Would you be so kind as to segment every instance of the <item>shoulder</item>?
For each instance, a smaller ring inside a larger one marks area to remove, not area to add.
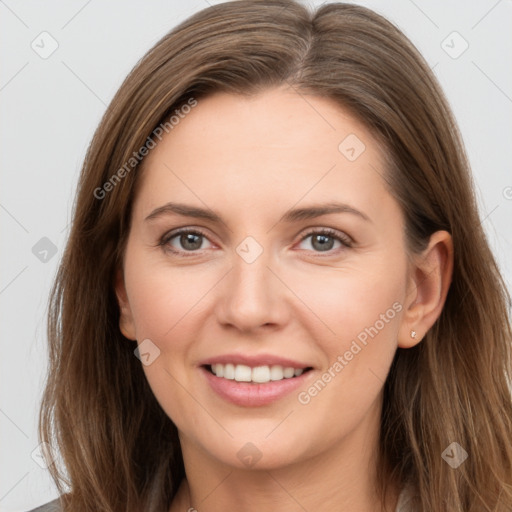
[[[54,500],[49,502],[27,512],[61,512],[61,507],[59,501],[59,497]]]

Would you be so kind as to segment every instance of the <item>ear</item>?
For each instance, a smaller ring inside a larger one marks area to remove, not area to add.
[[[131,309],[129,303],[124,280],[123,270],[119,268],[116,273],[115,282],[115,291],[120,309],[120,317],[119,324],[120,330],[125,337],[134,341],[136,340],[135,325]]]
[[[419,255],[414,257],[409,270],[405,310],[400,328],[398,340],[398,348],[410,348],[419,343],[441,314],[451,282],[453,269],[453,244],[451,235],[446,231],[437,231],[431,236],[428,247]],[[411,331],[415,331],[416,337],[411,337]]]

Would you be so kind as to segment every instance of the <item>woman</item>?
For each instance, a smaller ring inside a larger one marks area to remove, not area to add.
[[[292,510],[387,511],[509,511],[512,507],[512,430],[509,297],[480,223],[469,168],[453,116],[435,78],[419,53],[396,27],[367,8],[337,3],[323,5],[314,13],[293,0],[231,2],[213,6],[192,16],[157,43],[128,76],[109,107],[90,145],[81,176],[70,237],[52,294],[49,322],[50,366],[40,419],[41,438],[62,454],[62,468],[56,463],[49,466],[62,498],[49,505],[64,511]]]

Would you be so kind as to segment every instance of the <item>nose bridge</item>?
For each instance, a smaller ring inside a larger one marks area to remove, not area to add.
[[[265,247],[252,237],[246,237],[235,249],[233,256],[233,267],[227,278],[223,294],[220,320],[234,325],[243,330],[253,329],[269,323],[278,323],[284,307],[283,287],[271,270],[272,264],[271,251]]]

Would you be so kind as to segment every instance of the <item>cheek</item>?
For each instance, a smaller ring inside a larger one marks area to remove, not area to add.
[[[143,365],[144,372],[155,397],[164,411],[178,427],[186,430],[191,428],[194,423],[204,419],[201,415],[201,410],[196,410],[187,391],[194,389],[190,367],[187,363],[190,359],[190,353],[198,336],[201,320],[198,316],[202,310],[202,299],[212,287],[215,280],[211,273],[164,265],[160,262],[150,263],[132,258],[130,270],[126,265],[127,273],[132,270],[130,284],[130,303],[135,323],[138,343],[148,339],[157,346],[158,355],[151,364]]]
[[[317,331],[315,342],[325,354],[325,365],[312,385],[299,391],[298,399],[301,422],[307,422],[312,430],[323,429],[325,424],[337,423],[343,432],[351,430],[363,419],[380,395],[395,353],[402,308],[400,301],[405,282],[390,265],[387,273],[381,265],[371,272],[348,271],[342,275],[338,274],[317,282],[318,288],[308,294],[308,305],[329,329],[322,327],[322,335]],[[338,431],[326,435],[325,443],[334,441]]]
[[[349,349],[352,341],[358,339],[365,346],[365,341],[373,340],[377,329],[380,338],[393,338],[393,334],[398,331],[397,300],[402,296],[405,283],[400,263],[395,256],[386,258],[381,253],[363,263],[341,265],[337,268],[324,266],[307,272],[302,268],[279,268],[279,274],[296,296],[287,298],[291,321],[302,325],[330,358],[335,357]],[[130,301],[136,326],[138,341],[148,338],[154,341],[162,351],[180,352],[186,350],[189,339],[193,338],[208,315],[213,315],[215,308],[208,296],[225,273],[225,268],[202,266],[173,266],[162,260],[151,262],[147,257],[134,251],[134,256],[127,262],[126,271],[128,278]]]
[[[172,338],[178,343],[174,348],[179,348],[179,341],[184,336],[176,336],[177,332],[181,331],[201,308],[200,303],[214,283],[214,277],[207,271],[199,271],[190,267],[172,266],[160,257],[153,260],[142,254],[138,254],[134,251],[131,259],[127,261],[125,272],[127,276],[127,284],[131,309],[136,327],[137,339],[151,338],[164,349],[165,340]]]
[[[315,334],[331,360],[349,348],[352,341],[358,339],[364,347],[366,340],[381,339],[381,346],[386,343],[395,344],[402,304],[398,301],[402,300],[405,287],[405,269],[397,257],[386,257],[381,253],[372,258],[367,258],[367,262],[348,263],[342,267],[322,269],[314,273],[288,272],[284,279],[304,304],[301,317],[304,323],[309,316],[308,329]]]

